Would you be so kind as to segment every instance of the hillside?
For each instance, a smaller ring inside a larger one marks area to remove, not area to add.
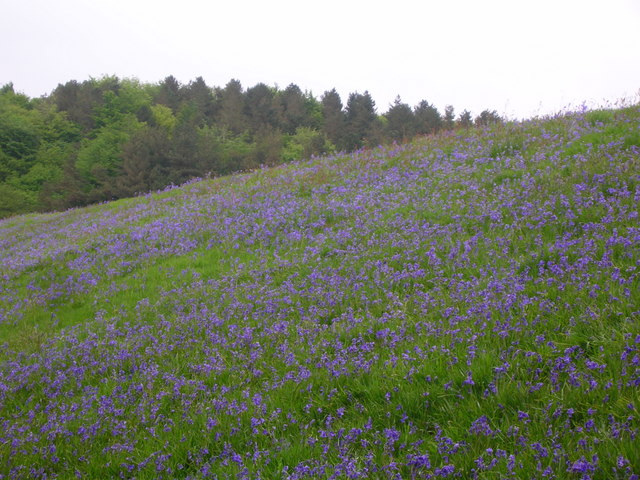
[[[640,471],[638,442],[640,391],[640,107],[586,112],[420,138],[412,143],[314,159],[234,176],[203,180],[140,197],[47,215],[32,214],[0,222],[0,478],[365,478],[636,478]]]

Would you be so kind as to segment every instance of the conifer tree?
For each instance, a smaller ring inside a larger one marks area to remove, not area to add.
[[[387,120],[385,132],[390,139],[397,141],[410,138],[414,136],[416,132],[416,125],[414,113],[409,105],[402,102],[399,94],[385,116]]]
[[[443,120],[436,107],[430,104],[426,100],[422,100],[415,108],[414,110],[417,134],[432,134],[437,132],[443,127]]]
[[[346,138],[345,145],[347,149],[352,150],[359,148],[365,145],[367,139],[375,134],[375,130],[377,118],[375,107],[375,103],[367,90],[363,94],[355,93],[351,93],[348,100],[346,108]]]
[[[259,83],[248,89],[245,94],[245,99],[244,112],[252,132],[256,132],[263,128],[272,128],[276,126],[278,119],[275,95],[275,90],[263,83]]]
[[[159,90],[155,98],[155,102],[167,106],[175,113],[177,112],[182,101],[182,88],[175,76],[169,75],[161,82]]]
[[[329,91],[325,91],[322,97],[321,102],[322,113],[324,121],[323,128],[323,132],[331,142],[339,148],[344,148],[344,130],[346,120],[342,102],[339,94],[335,88]]]
[[[476,117],[475,122],[476,126],[486,126],[495,123],[501,123],[502,119],[495,110],[491,110],[485,109]]]
[[[282,118],[281,123],[284,132],[291,135],[295,134],[297,127],[309,126],[310,122],[306,110],[306,99],[301,89],[296,84],[291,84],[281,93],[281,112]]]
[[[471,112],[465,109],[459,116],[457,122],[456,121],[457,125],[458,126],[462,128],[467,128],[472,126],[473,124],[472,115],[471,117]]]
[[[443,127],[447,130],[451,130],[454,128],[455,124],[455,116],[454,107],[448,104],[445,108],[445,113],[443,121]]]
[[[238,80],[232,79],[220,92],[220,109],[217,121],[220,125],[235,134],[241,134],[247,127],[244,113],[244,97],[242,85]]]

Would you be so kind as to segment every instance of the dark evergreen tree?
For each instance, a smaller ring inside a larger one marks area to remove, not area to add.
[[[321,100],[321,109],[324,121],[323,126],[323,132],[331,142],[339,148],[344,148],[344,142],[345,126],[346,120],[342,102],[339,94],[335,88],[324,93]]]
[[[164,105],[170,108],[175,113],[177,112],[182,102],[182,88],[175,76],[169,75],[160,83],[158,91],[154,99],[155,103]]]
[[[180,184],[192,178],[197,177],[203,174],[199,169],[198,163],[196,159],[197,155],[198,141],[198,130],[201,126],[202,118],[201,113],[193,103],[187,103],[182,106],[176,117],[176,124],[169,142],[168,156],[169,158],[169,173],[167,179],[170,183],[176,184]]]
[[[150,105],[142,105],[136,112],[136,117],[139,122],[150,123],[153,121],[153,113]]]
[[[220,102],[220,110],[218,114],[218,121],[219,125],[229,130],[235,134],[239,134],[243,132],[247,129],[247,124],[244,113],[244,108],[245,102],[242,85],[238,80],[233,79],[219,92]]]
[[[421,134],[431,134],[436,133],[443,127],[443,120],[437,108],[426,101],[423,100],[415,107],[414,112],[416,124],[416,133]]]
[[[123,147],[123,154],[122,173],[118,178],[117,184],[119,196],[129,196],[149,191],[156,188],[161,188],[169,183],[171,156],[171,144],[166,131],[156,127],[150,127],[142,130],[133,135]]]
[[[394,141],[398,141],[404,139],[408,139],[414,136],[416,132],[416,119],[412,110],[408,104],[402,102],[400,96],[397,96],[393,105],[391,105],[385,116],[387,120],[385,131],[387,137]]]
[[[82,206],[87,204],[87,191],[89,191],[89,187],[79,173],[75,167],[75,158],[69,157],[63,168],[63,174],[56,179],[44,184],[40,196],[40,203],[45,210],[60,210],[69,208]]]
[[[85,133],[89,131],[95,127],[95,122],[93,112],[96,107],[102,104],[103,100],[103,92],[93,80],[82,82],[81,84],[74,80],[62,85],[60,84],[53,92],[51,96],[58,109],[67,113],[68,117],[71,121],[80,125]]]
[[[471,112],[465,109],[459,116],[457,122],[456,121],[457,126],[461,127],[462,128],[467,128],[472,126],[473,122]]]
[[[447,130],[451,130],[454,128],[455,124],[455,116],[454,107],[448,104],[445,108],[445,113],[443,121],[443,127]]]
[[[355,93],[351,93],[348,100],[346,108],[346,126],[345,145],[347,149],[352,150],[360,148],[366,144],[367,140],[371,141],[373,136],[377,136],[376,128],[377,118],[375,107],[375,103],[367,90],[363,94]]]
[[[495,110],[489,111],[491,110],[484,110],[475,118],[475,124],[478,126],[485,126],[496,123],[501,123],[502,119]]]
[[[192,103],[199,113],[199,115],[207,119],[210,124],[215,113],[215,101],[213,91],[210,87],[208,87],[202,77],[198,77],[182,89],[182,100],[186,103]]]
[[[252,132],[256,132],[264,128],[273,128],[277,126],[278,120],[277,103],[275,97],[275,91],[263,83],[259,83],[248,89],[245,94],[245,101],[244,112]]]
[[[248,170],[263,166],[273,166],[280,162],[283,145],[283,137],[279,130],[269,126],[265,125],[258,130],[254,135],[255,148],[252,154],[241,167],[242,170]]]
[[[307,100],[301,89],[296,84],[291,84],[280,94],[281,110],[281,117],[282,115],[281,125],[284,132],[288,134],[293,135],[298,127],[310,126],[311,121],[308,115],[306,104]]]

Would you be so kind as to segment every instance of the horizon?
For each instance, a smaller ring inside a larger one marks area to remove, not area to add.
[[[506,121],[523,121],[529,119],[577,111],[585,108],[589,110],[622,108],[640,102],[640,88],[635,92],[624,92],[619,97],[577,100],[573,102],[555,104],[554,108],[544,106],[542,102],[527,116],[513,116],[506,110],[510,101],[506,102],[502,110],[498,107],[488,105],[481,110],[472,110],[462,105],[458,106],[454,105],[456,119],[465,110],[469,110],[475,119],[482,111],[495,111]],[[54,87],[39,95],[30,94],[22,89],[12,81],[6,82],[1,85],[12,85],[15,92],[26,96],[32,99],[49,97],[57,87],[71,81],[82,82],[110,77],[115,77],[121,80],[127,80],[136,81],[142,84],[157,85],[162,83],[167,77],[172,76],[184,87],[202,75],[187,79],[181,79],[170,73],[157,80],[143,80],[136,76],[121,76],[113,74],[90,75],[82,79],[70,78],[65,81],[60,82]],[[374,100],[377,115],[385,115],[397,97],[414,109],[423,100],[429,100],[423,97],[414,103],[407,101],[400,93],[382,108],[376,98],[375,93],[366,88],[357,89],[347,92],[340,92],[336,87],[345,108],[350,94],[368,92]],[[211,84],[203,77],[208,87],[213,90],[217,88],[224,88],[227,83],[232,80],[239,80],[244,91],[256,85],[261,83],[281,91],[294,82],[283,84],[263,82],[259,81],[252,84],[246,83],[237,77],[232,77],[222,84]],[[325,92],[319,93],[307,88],[303,85],[295,84],[304,92],[310,94],[319,101]],[[452,104],[448,103],[441,106],[435,105],[440,113],[444,115],[445,107]]]
[[[443,5],[428,1],[417,6],[407,1],[396,2],[392,9],[356,1],[345,5],[334,0],[309,13],[290,0],[280,0],[275,4],[218,2],[215,6],[187,0],[177,11],[169,1],[151,2],[147,0],[82,3],[78,0],[64,0],[54,5],[38,0],[10,4],[5,18],[13,20],[0,32],[2,42],[0,84],[13,83],[15,90],[34,98],[50,94],[58,84],[73,80],[82,81],[107,75],[155,84],[171,74],[184,85],[200,75],[209,86],[224,86],[230,79],[238,79],[245,88],[261,83],[282,88],[292,83],[318,97],[334,87],[345,102],[350,93],[369,91],[380,114],[399,96],[412,107],[424,99],[442,111],[451,104],[458,115],[465,108],[475,115],[488,108],[511,120],[556,113],[585,104],[591,108],[615,105],[617,101],[636,99],[640,96],[640,37],[635,34],[640,26],[640,5],[630,0],[614,0],[604,10],[599,2],[570,0],[561,4],[548,0],[532,5],[515,5],[505,0],[494,0],[480,6],[469,0]]]

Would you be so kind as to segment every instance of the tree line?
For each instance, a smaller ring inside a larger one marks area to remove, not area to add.
[[[378,114],[370,92],[348,94],[346,106],[335,89],[324,92],[320,99],[292,84],[283,89],[261,83],[245,89],[238,80],[231,80],[223,87],[209,87],[201,77],[182,85],[172,75],[155,84],[109,76],[80,82],[73,80],[59,86],[48,95],[33,99],[16,91],[11,83],[0,88],[0,218],[27,212],[58,210],[136,195],[205,175],[221,175],[339,151],[348,151],[451,129],[502,121],[495,111],[485,110],[474,119],[466,109],[456,117],[452,106],[447,106],[443,115],[425,99],[412,108],[398,97],[385,114]]]

